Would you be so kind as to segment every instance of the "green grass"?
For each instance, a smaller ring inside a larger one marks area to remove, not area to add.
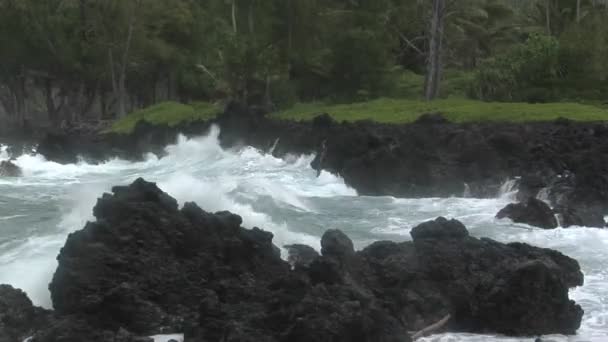
[[[599,121],[608,120],[608,110],[603,109],[596,106],[576,103],[553,103],[539,104],[484,102],[459,98],[441,99],[429,102],[421,100],[391,99],[384,98],[366,102],[347,104],[334,104],[312,103],[298,104],[290,109],[271,114],[277,119],[302,120],[310,120],[321,113],[329,113],[336,121],[344,121],[371,120],[386,123],[406,123],[415,121],[422,114],[432,112],[440,112],[449,120],[453,122],[476,122],[495,121],[512,122],[549,121],[561,117],[579,121]]]
[[[370,120],[386,123],[407,123],[415,121],[422,114],[432,112],[440,112],[449,120],[453,122],[476,122],[495,121],[512,122],[549,121],[561,117],[579,121],[603,121],[608,120],[608,110],[591,104],[569,103],[552,103],[540,104],[484,102],[460,98],[454,98],[442,99],[428,102],[421,100],[383,98],[366,102],[347,104],[297,103],[293,108],[271,114],[271,117],[288,120],[309,120],[322,113],[329,113],[336,121],[347,121]],[[217,106],[204,102],[197,102],[189,104],[182,104],[175,102],[164,102],[132,113],[114,123],[108,132],[127,134],[131,133],[138,121],[144,120],[153,124],[165,124],[172,126],[193,121],[208,120],[216,117],[220,110]]]
[[[170,126],[175,126],[181,123],[212,119],[219,113],[220,109],[212,104],[204,102],[196,102],[189,104],[183,104],[175,102],[164,102],[133,112],[123,118],[116,121],[109,130],[109,132],[124,134],[128,134],[132,132],[136,125],[140,120],[144,120],[152,124],[160,125],[161,124],[166,124]]]

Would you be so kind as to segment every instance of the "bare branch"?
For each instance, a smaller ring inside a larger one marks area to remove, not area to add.
[[[399,36],[404,42],[418,53],[423,56],[426,54],[416,46],[414,45],[412,41],[411,41],[397,29],[393,27],[392,26],[393,31],[399,35]]]
[[[201,70],[205,73],[216,83],[218,83],[219,82],[217,78],[206,66],[201,63],[195,65],[197,68]]]
[[[449,314],[439,321],[412,334],[411,338],[414,340],[427,336],[439,331],[441,329],[446,325],[451,317],[451,315]]]

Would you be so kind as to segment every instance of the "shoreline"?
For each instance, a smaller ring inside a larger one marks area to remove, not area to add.
[[[173,126],[152,124],[140,120],[129,134],[77,131],[50,133],[39,140],[37,152],[48,160],[64,164],[77,162],[81,157],[90,162],[99,162],[115,158],[137,161],[142,159],[145,154],[152,153],[162,157],[166,146],[175,143],[179,134],[191,137],[206,134],[214,124],[220,128],[220,142],[222,147],[229,148],[249,145],[277,157],[293,154],[313,154],[317,156],[310,165],[319,172],[324,170],[340,176],[361,195],[411,198],[464,196],[478,198],[491,198],[497,196],[505,182],[514,181],[513,187],[518,189],[517,201],[525,201],[531,197],[543,197],[558,213],[578,217],[572,224],[602,226],[598,222],[608,215],[608,166],[608,122],[579,122],[560,118],[554,121],[518,123],[508,122],[481,122],[451,123],[440,114],[424,114],[413,123],[391,124],[370,121],[338,122],[326,114],[321,114],[308,121],[283,120],[270,116],[258,109],[246,107],[233,102],[228,104],[222,114],[210,120],[187,122]],[[34,145],[30,137],[26,147]],[[596,219],[585,220],[586,215]]]
[[[604,122],[578,122],[562,119],[546,122],[514,123],[449,123],[439,114],[428,114],[409,124],[383,124],[370,121],[336,122],[328,114],[321,114],[310,121],[278,120],[232,102],[216,119],[186,123],[174,126],[153,125],[141,120],[130,134],[109,133],[93,135],[50,134],[40,141],[38,152],[49,160],[64,163],[76,162],[79,155],[91,161],[101,161],[116,157],[139,161],[146,152],[163,156],[164,147],[175,142],[179,133],[189,137],[205,134],[213,124],[220,127],[220,141],[223,147],[231,147],[249,145],[279,157],[289,154],[316,154],[311,166],[317,170],[325,170],[339,175],[361,195],[405,197],[445,197],[466,195],[478,198],[494,198],[506,180],[516,180],[520,190],[519,200],[537,196],[542,191],[548,195],[550,203],[555,206],[573,207],[580,212],[594,211],[596,215],[608,216],[608,165],[608,124]]]
[[[235,341],[263,340],[274,341],[326,341],[329,335],[339,341],[350,341],[361,335],[372,341],[407,341],[425,333],[451,332],[498,333],[514,336],[526,336],[550,334],[576,334],[584,312],[581,307],[569,299],[569,289],[583,284],[583,274],[577,261],[557,251],[517,242],[505,243],[470,236],[466,227],[458,221],[440,218],[420,224],[411,230],[412,242],[378,241],[356,251],[352,240],[340,230],[328,230],[322,236],[320,253],[305,245],[290,245],[288,261],[281,259],[272,234],[259,228],[245,229],[241,217],[229,212],[208,213],[192,202],[180,209],[176,200],[155,185],[140,178],[128,186],[117,186],[99,199],[93,211],[97,219],[87,223],[84,228],[70,234],[58,257],[58,267],[49,286],[54,312],[34,307],[24,293],[9,286],[0,286],[0,307],[8,304],[10,317],[19,317],[0,329],[14,338],[33,336],[36,342],[56,341],[61,337],[82,341],[115,342],[121,335],[125,342],[150,341],[139,336],[184,332],[187,341],[214,341],[228,335]]]

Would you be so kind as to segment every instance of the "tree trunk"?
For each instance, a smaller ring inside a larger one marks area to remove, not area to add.
[[[546,27],[547,35],[551,36],[551,0],[546,0],[545,13]]]
[[[102,89],[100,92],[100,114],[99,121],[104,120],[108,117],[107,112],[107,95],[106,91]]]
[[[130,21],[129,26],[126,42],[121,64],[121,68],[118,81],[118,116],[121,118],[126,116],[126,103],[127,99],[126,88],[126,74],[133,33],[135,21],[135,14],[133,13]]]
[[[113,52],[112,48],[108,48],[108,60],[110,72],[110,78],[112,89],[113,94],[116,95],[118,92],[118,88],[116,72],[116,66],[114,61]]]
[[[59,122],[58,114],[54,103],[53,94],[53,84],[52,79],[48,78],[44,81],[45,87],[45,92],[47,112],[48,118],[53,126],[58,126]]]
[[[254,12],[255,0],[250,0],[249,8],[248,13],[249,34],[253,37],[255,25],[254,18]]]
[[[427,70],[425,84],[425,100],[434,100],[439,94],[440,83],[442,74],[443,35],[444,31],[445,0],[433,0],[433,5],[430,29],[429,42],[429,51],[427,65]]]
[[[55,92],[55,87],[52,78],[46,78],[45,83],[45,90],[44,90],[46,99],[47,113],[49,121],[56,127],[63,119],[66,119],[66,115],[62,117],[62,111],[66,105],[67,97],[65,89],[60,87],[56,95]]]
[[[175,96],[174,77],[172,72],[168,70],[166,78],[167,80],[167,100],[174,100]]]
[[[287,32],[287,51],[286,55],[287,59],[287,70],[288,78],[291,79],[291,71],[292,67],[291,60],[292,56],[293,38],[293,15],[292,0],[287,0],[287,23],[288,27]]]
[[[231,16],[233,29],[233,33],[236,35],[238,31],[237,30],[237,20],[236,15],[237,9],[236,0],[232,0]]]
[[[26,97],[27,99],[27,95],[26,84],[27,80],[25,71],[25,67],[21,66],[21,74],[18,76],[17,81],[15,92],[16,107],[17,109],[16,113],[17,117],[17,121],[21,127],[25,126],[27,113],[28,111]]]
[[[7,116],[10,119],[14,117],[16,113],[16,104],[15,99],[14,92],[11,86],[7,82],[6,85],[0,85],[0,104],[3,106]]]
[[[80,28],[81,38],[83,42],[85,42],[87,38],[86,29],[87,31],[86,25],[87,27],[86,5],[87,7],[86,0],[80,0],[79,2],[80,22],[81,27]]]
[[[78,112],[81,118],[86,117],[90,117],[90,113],[96,100],[99,87],[99,83],[97,80],[94,86],[88,85],[83,82],[83,91],[82,106],[80,107]]]
[[[581,0],[577,0],[576,7],[576,20],[577,24],[580,23],[581,15]]]

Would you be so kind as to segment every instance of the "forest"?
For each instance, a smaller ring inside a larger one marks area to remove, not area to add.
[[[465,98],[482,101],[545,103],[566,101],[602,105],[608,86],[608,0],[171,0],[0,0],[0,120],[3,127],[26,125],[56,127],[69,122],[101,122],[123,117],[132,111],[167,101],[186,103],[218,103],[231,99],[271,111],[287,110],[298,103],[349,103],[384,98],[430,101],[440,98]]]

